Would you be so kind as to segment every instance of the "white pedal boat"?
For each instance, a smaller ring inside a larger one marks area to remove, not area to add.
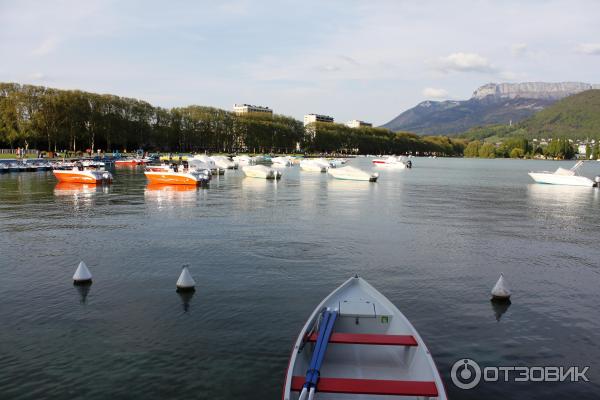
[[[379,174],[377,173],[369,174],[359,169],[349,166],[337,168],[332,168],[328,169],[328,173],[333,177],[337,179],[346,180],[368,181],[375,182],[377,181]]]
[[[553,172],[548,171],[534,172],[529,172],[528,174],[535,182],[545,184],[565,185],[574,186],[584,186],[593,187],[597,186],[600,181],[600,177],[596,177],[595,181],[589,178],[577,174],[579,169],[583,166],[583,161],[579,161],[570,169],[559,168]]]
[[[317,306],[300,332],[292,350],[286,375],[282,400],[293,400],[315,398],[319,400],[340,399],[365,400],[420,399],[447,399],[444,386],[434,362],[424,342],[407,318],[386,298],[362,278],[356,276],[348,280],[330,294]],[[322,330],[327,337],[324,311],[336,314],[329,339],[319,340]],[[325,348],[321,346],[322,362],[319,366],[313,363],[313,353],[320,343],[326,343]],[[319,372],[312,375],[317,384],[303,391],[310,369]]]
[[[243,166],[242,170],[247,177],[267,179],[281,179],[282,173],[272,168],[267,167],[263,165],[250,165],[248,166]]]

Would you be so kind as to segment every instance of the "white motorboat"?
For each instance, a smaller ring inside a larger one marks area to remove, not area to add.
[[[300,167],[303,171],[312,172],[320,172],[325,173],[330,166],[328,162],[320,159],[305,159],[300,162]]]
[[[314,310],[298,335],[290,357],[284,385],[283,400],[303,400],[317,398],[322,400],[343,398],[364,400],[371,399],[431,399],[446,400],[447,396],[440,376],[432,357],[423,340],[407,318],[384,296],[363,279],[355,276],[344,283],[324,299]]]
[[[346,164],[347,162],[347,160],[342,158],[336,158],[328,160],[328,162],[332,168],[333,167],[336,168]]]
[[[529,172],[528,174],[535,182],[545,184],[580,186],[597,187],[600,182],[600,176],[598,176],[593,180],[584,176],[578,175],[578,171],[583,165],[583,161],[578,161],[572,168],[568,169],[559,167],[556,171],[552,172],[548,171],[534,172]]]
[[[255,163],[255,159],[254,158],[247,155],[239,155],[233,157],[233,162],[243,166],[244,165],[251,165]]]
[[[189,167],[195,169],[199,170],[203,170],[207,169],[211,171],[211,175],[219,175],[224,173],[224,169],[219,168],[213,160],[209,156],[203,155],[195,155],[194,158],[188,159]]]
[[[262,165],[249,165],[247,166],[243,166],[242,170],[247,177],[259,178],[266,179],[281,179],[282,173],[272,168]]]
[[[376,173],[370,174],[359,169],[349,166],[337,168],[331,168],[327,171],[331,176],[337,179],[346,180],[350,180],[365,181],[376,182],[380,174]]]
[[[399,169],[412,168],[412,161],[409,160],[405,161],[400,157],[392,156],[387,157],[374,159],[372,162],[375,166],[380,167],[392,169]]]
[[[222,156],[216,155],[218,156],[213,156],[210,158],[214,161],[218,168],[225,169],[234,169],[238,168],[238,165],[227,157],[226,156]]]
[[[275,157],[271,159],[272,165],[274,167],[284,167],[291,166],[292,164],[292,158],[288,156],[283,157],[281,156],[279,157]]]

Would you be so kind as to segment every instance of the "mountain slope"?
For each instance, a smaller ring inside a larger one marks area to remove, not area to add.
[[[527,131],[527,136],[532,137],[564,137],[584,139],[585,138],[600,138],[600,90],[590,90],[570,96],[537,113],[530,118],[523,121],[519,126]]]
[[[530,139],[555,138],[565,137],[571,139],[600,139],[600,90],[596,89],[579,93],[560,100],[543,110],[515,125],[491,125],[474,127],[461,134],[460,137],[470,140],[502,140],[503,138],[516,136]]]
[[[383,126],[394,131],[409,131],[421,134],[454,134],[466,131],[471,127],[492,124],[507,124],[512,121],[514,123],[529,117],[559,100],[573,94],[579,93],[597,86],[584,83],[573,82],[553,83],[530,82],[513,84],[506,83],[500,84],[489,83],[475,90],[470,100],[460,101],[426,101],[419,104],[415,107],[404,112]]]

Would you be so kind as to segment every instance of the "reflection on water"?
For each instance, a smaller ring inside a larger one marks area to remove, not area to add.
[[[195,185],[179,185],[157,184],[147,184],[147,185],[144,191],[144,196],[146,204],[155,206],[159,209],[168,206],[188,206],[195,205],[196,203],[198,192],[203,189]]]
[[[510,300],[506,301],[490,301],[497,322],[498,321],[499,322],[502,316],[502,315],[506,313],[511,304]]]
[[[86,304],[87,297],[90,291],[92,285],[90,284],[81,284],[77,285],[73,285],[76,289],[79,295],[81,304]]]
[[[177,293],[182,301],[182,305],[184,312],[188,312],[190,307],[190,303],[195,293],[195,291],[178,291]]]
[[[108,193],[110,189],[110,185],[96,185],[80,183],[60,182],[55,185],[54,190],[54,194],[57,196],[68,196],[83,197],[91,195],[97,193]]]
[[[244,177],[242,180],[242,188],[251,190],[259,192],[269,190],[276,190],[278,186],[279,182],[278,180],[249,177]]]
[[[557,207],[578,208],[586,205],[591,197],[595,197],[599,194],[597,189],[590,187],[559,185],[542,184],[532,183],[527,186],[527,193],[530,202],[537,206],[548,209]]]

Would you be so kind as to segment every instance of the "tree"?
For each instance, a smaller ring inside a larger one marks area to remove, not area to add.
[[[525,154],[525,153],[522,148],[516,147],[512,149],[510,153],[510,158],[523,158]]]
[[[469,142],[464,150],[464,156],[467,157],[479,157],[479,153],[481,146],[481,142],[477,140]]]
[[[496,156],[496,149],[493,143],[484,143],[479,150],[479,157],[484,158],[495,158]]]

